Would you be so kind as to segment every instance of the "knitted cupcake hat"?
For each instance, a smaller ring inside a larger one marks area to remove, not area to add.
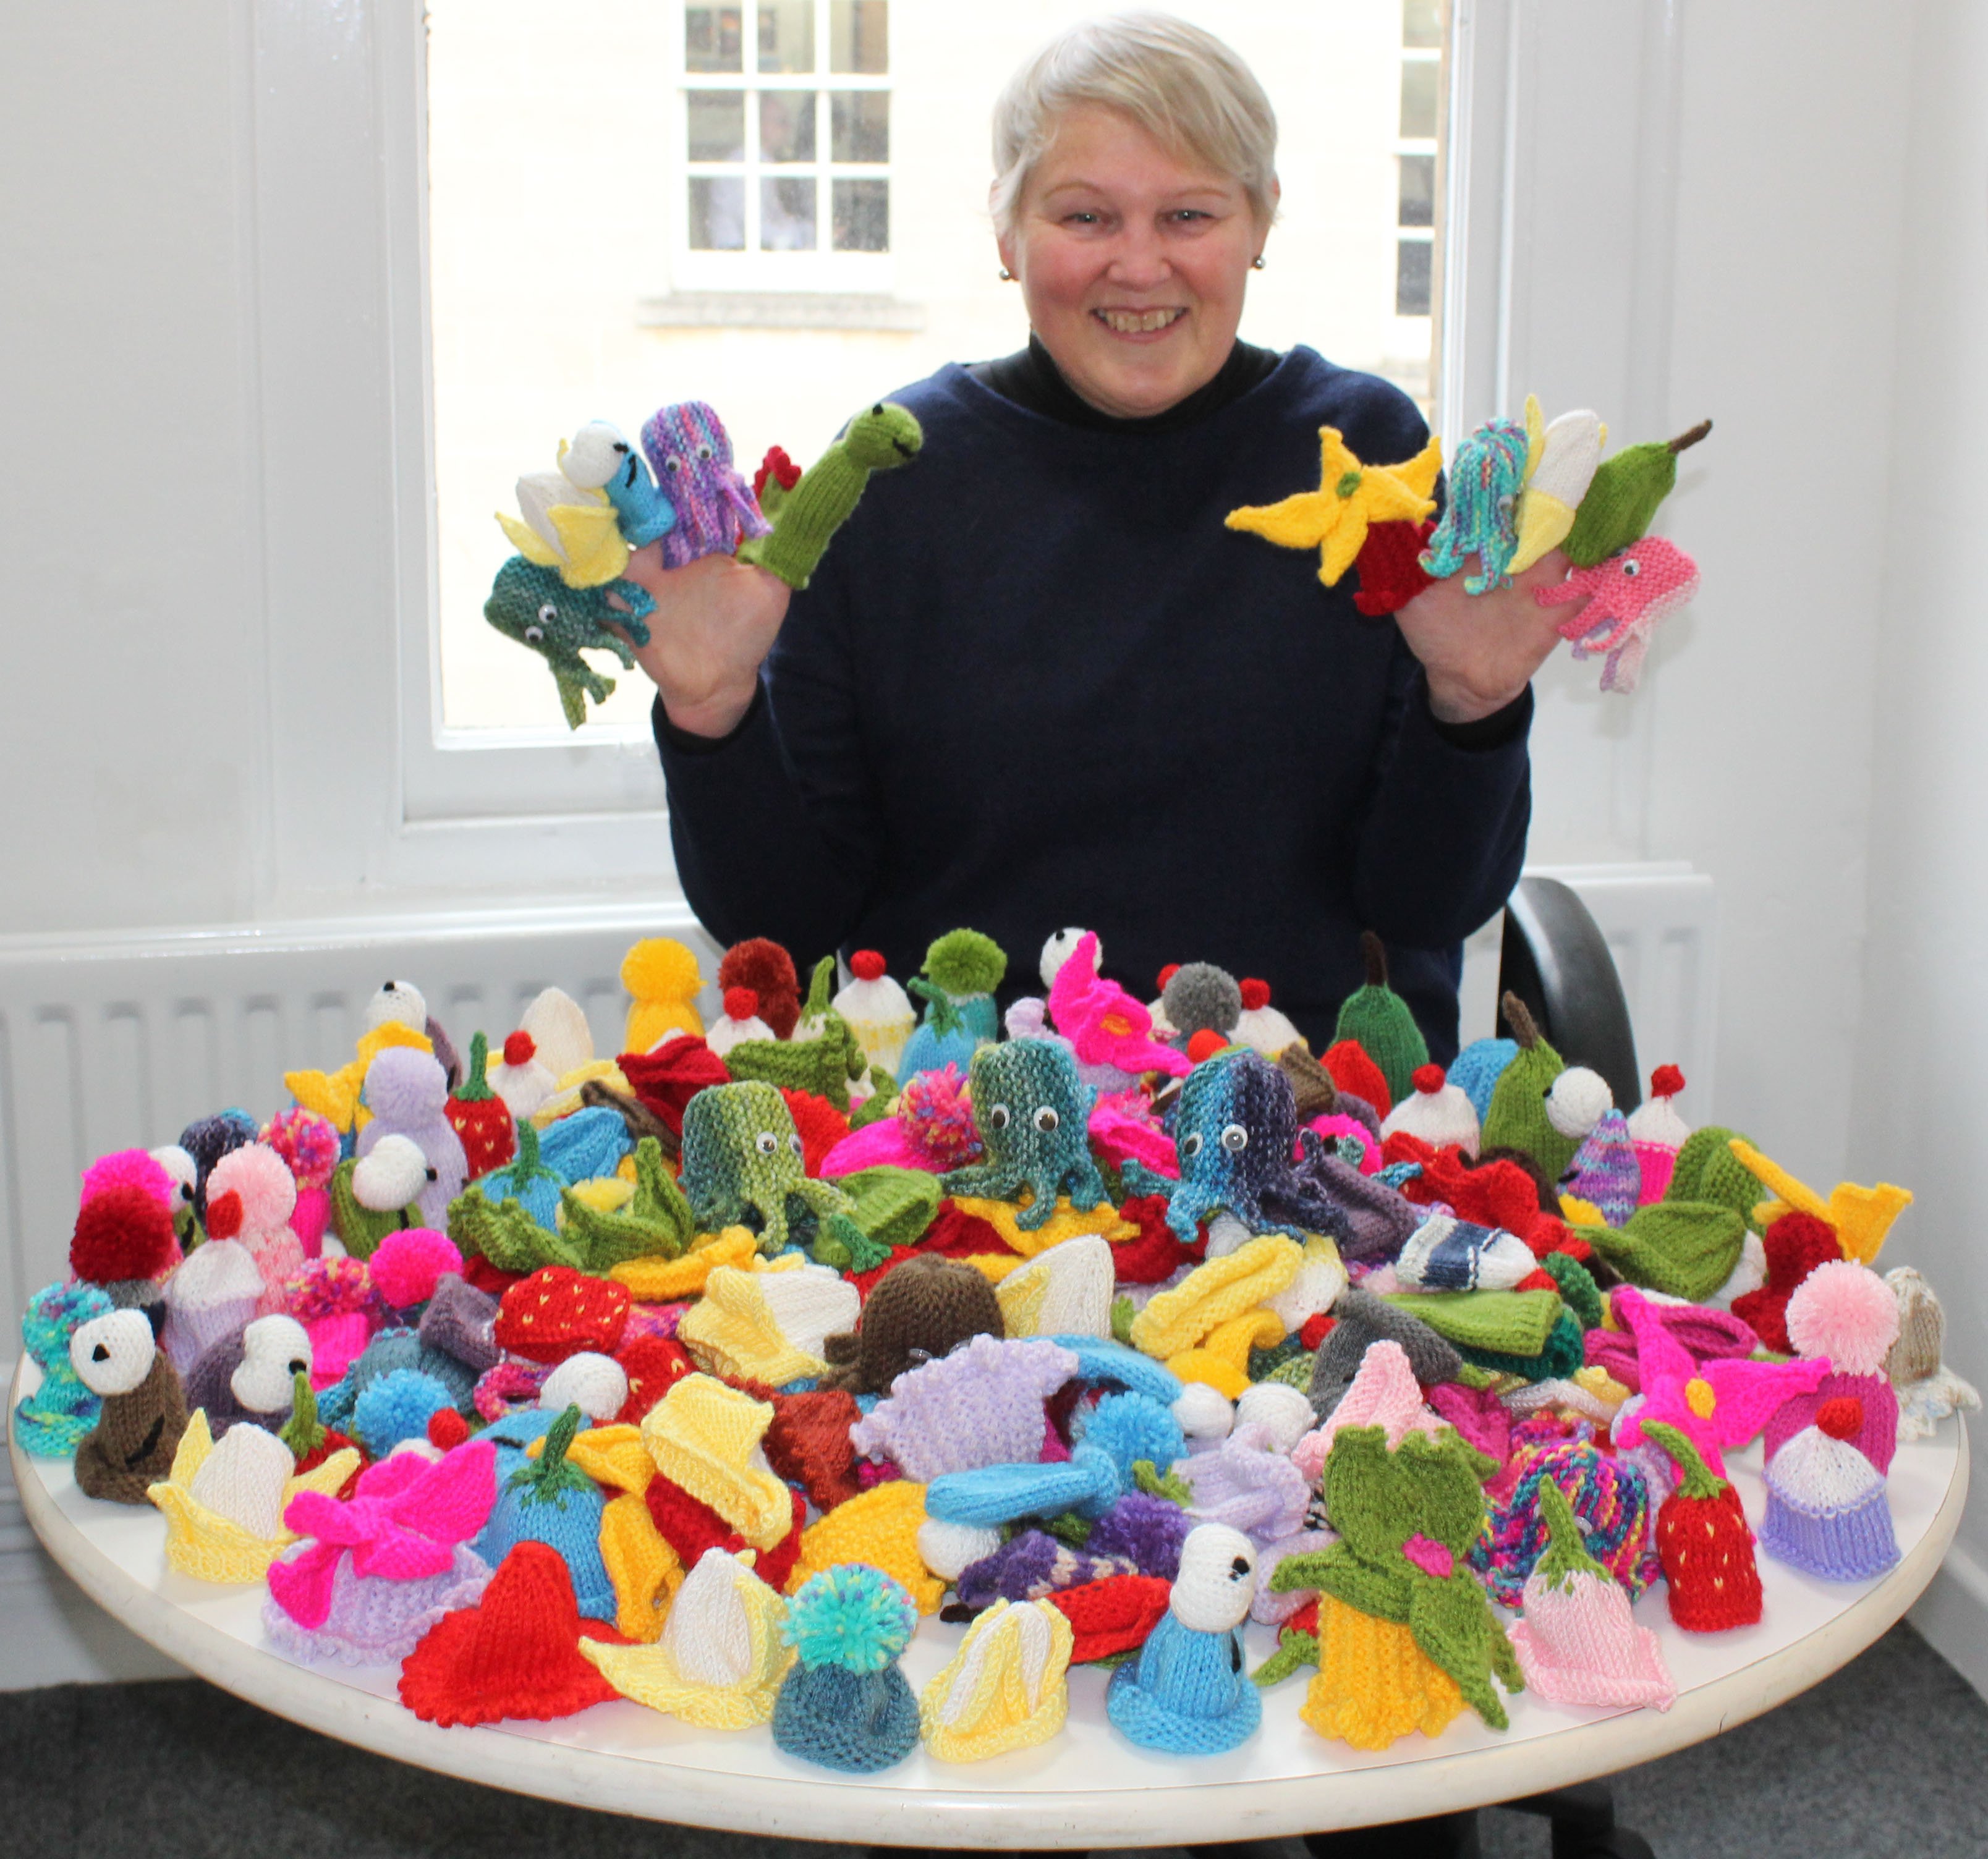
[[[1405,1131],[1435,1148],[1456,1145],[1474,1158],[1480,1142],[1479,1119],[1471,1100],[1461,1088],[1448,1082],[1442,1066],[1424,1063],[1412,1073],[1412,1091],[1398,1097],[1381,1127],[1383,1138]]]
[[[1853,1397],[1836,1397],[1822,1403],[1814,1424],[1796,1434],[1769,1460],[1765,1476],[1768,1502],[1759,1539],[1763,1549],[1777,1560],[1828,1580],[1855,1582],[1880,1574],[1895,1564],[1900,1556],[1882,1475],[1854,1444],[1865,1418],[1861,1403]]]

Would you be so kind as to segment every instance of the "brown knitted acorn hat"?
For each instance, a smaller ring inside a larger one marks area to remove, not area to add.
[[[854,1333],[827,1337],[823,1349],[831,1367],[821,1380],[822,1387],[844,1388],[854,1394],[884,1394],[897,1376],[923,1360],[943,1357],[966,1338],[984,1333],[1005,1339],[1005,1325],[992,1285],[978,1269],[935,1254],[921,1254],[891,1270],[874,1286]]]

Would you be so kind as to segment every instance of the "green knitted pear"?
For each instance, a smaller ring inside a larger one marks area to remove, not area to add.
[[[1365,985],[1346,999],[1341,1008],[1335,1029],[1335,1041],[1355,1040],[1382,1072],[1393,1101],[1398,1104],[1414,1095],[1413,1073],[1429,1061],[1425,1041],[1407,1004],[1389,988],[1384,946],[1373,931],[1362,931],[1360,941],[1367,977]]]
[[[1501,1002],[1503,1017],[1520,1049],[1497,1081],[1483,1124],[1482,1140],[1484,1148],[1511,1148],[1522,1151],[1539,1164],[1549,1181],[1557,1184],[1570,1165],[1579,1144],[1555,1130],[1545,1110],[1545,1096],[1566,1066],[1560,1055],[1540,1035],[1527,1009],[1515,995],[1507,991]]]
[[[1672,440],[1626,447],[1601,465],[1579,504],[1573,526],[1560,547],[1575,567],[1591,567],[1638,541],[1646,532],[1658,508],[1675,485],[1678,455],[1709,435],[1712,424],[1709,419]]]

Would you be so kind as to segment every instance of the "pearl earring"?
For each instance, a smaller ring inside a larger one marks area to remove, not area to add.
[[[999,281],[1005,282],[1015,281],[1014,274],[1004,266],[998,272]]]
[[[1252,259],[1251,269],[1256,271],[1261,271],[1266,269],[1265,260],[1263,255],[1259,253]]]

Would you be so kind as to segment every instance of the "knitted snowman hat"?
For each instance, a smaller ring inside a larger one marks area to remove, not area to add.
[[[1853,1397],[1838,1397],[1824,1402],[1814,1425],[1797,1433],[1768,1462],[1765,1477],[1768,1502],[1759,1538],[1763,1550],[1780,1561],[1829,1580],[1855,1582],[1880,1574],[1895,1564],[1900,1557],[1882,1475],[1851,1442],[1864,1424],[1861,1404]]]
[[[1474,1104],[1462,1089],[1447,1082],[1442,1068],[1431,1063],[1418,1067],[1411,1076],[1414,1090],[1395,1104],[1381,1124],[1382,1138],[1404,1131],[1438,1148],[1455,1144],[1474,1158],[1480,1144],[1479,1120]]]

